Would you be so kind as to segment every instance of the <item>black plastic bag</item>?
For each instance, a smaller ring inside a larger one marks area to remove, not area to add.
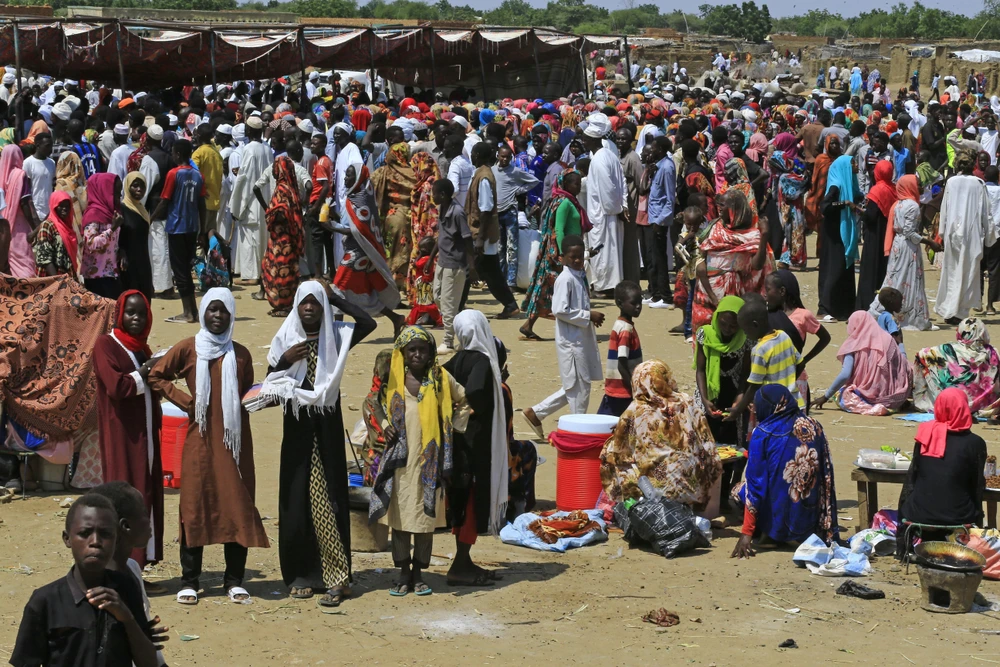
[[[663,556],[669,558],[694,549],[711,547],[710,542],[696,525],[694,513],[689,506],[662,497],[638,502],[625,512],[624,504],[620,503],[614,508],[615,522],[624,532],[626,540],[633,544],[639,542],[648,544]]]

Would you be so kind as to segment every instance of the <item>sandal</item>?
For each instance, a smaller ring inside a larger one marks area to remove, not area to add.
[[[522,327],[517,330],[520,334],[519,340],[523,341],[536,342],[540,342],[544,340],[538,335],[532,331],[525,331]]]
[[[312,588],[308,587],[293,587],[290,588],[290,597],[297,599],[309,599],[314,596],[314,592]]]
[[[254,292],[251,296],[252,301],[253,300],[260,301],[266,301],[267,299],[266,295],[262,294],[259,292]]]
[[[167,593],[167,588],[159,583],[143,580],[143,585],[146,595],[162,595]]]
[[[318,605],[322,607],[338,607],[349,595],[345,594],[344,591],[337,591],[330,589],[319,598]]]
[[[404,597],[410,592],[409,585],[405,583],[398,583],[389,589],[390,596],[397,597]]]
[[[414,594],[417,596],[424,596],[431,595],[433,592],[431,588],[425,583],[421,581],[422,582],[416,582],[413,587]]]
[[[227,595],[230,601],[239,604],[249,604],[251,601],[251,597],[247,590],[240,586],[234,586],[227,590]]]
[[[180,604],[192,606],[198,604],[198,593],[192,588],[188,587],[183,589],[177,593],[176,600]]]
[[[490,587],[495,585],[494,580],[489,575],[484,572],[480,572],[470,581],[459,581],[448,578],[447,582],[449,586],[454,587],[460,586],[479,587]]]
[[[164,321],[168,323],[176,323],[191,324],[196,322],[189,321],[182,313],[181,315],[177,315],[166,318]]]
[[[545,440],[544,432],[542,426],[534,423],[528,419],[526,414],[524,412],[522,408],[517,411],[520,412],[539,440]]]

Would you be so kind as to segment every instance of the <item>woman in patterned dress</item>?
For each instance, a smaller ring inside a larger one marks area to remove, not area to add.
[[[417,280],[419,273],[416,267],[419,251],[419,243],[424,237],[432,236],[436,242],[439,213],[432,195],[433,184],[442,176],[432,153],[420,152],[412,156],[411,167],[415,174],[416,182],[411,193],[410,209],[411,223],[411,250],[407,276],[407,298],[411,307],[417,303]]]
[[[838,535],[834,472],[827,441],[821,425],[805,414],[786,387],[773,384],[760,387],[753,401],[758,423],[750,439],[745,481],[734,493],[734,499],[744,504],[744,518],[741,536],[731,557],[747,557],[755,555],[751,542],[755,535],[768,537],[777,542],[802,541],[814,533],[828,543]]]
[[[298,264],[303,248],[303,233],[302,206],[292,160],[285,155],[276,159],[272,168],[276,184],[265,218],[268,234],[268,242],[266,252],[262,260],[262,288],[272,309],[270,315],[277,317],[288,316],[299,281],[299,269]]]
[[[390,147],[385,159],[385,164],[373,173],[371,179],[383,226],[383,236],[388,252],[388,263],[396,284],[400,289],[405,285],[412,249],[411,226],[411,209],[412,193],[416,185],[416,176],[410,164],[410,153],[408,143],[398,143]]]
[[[320,606],[337,607],[350,593],[351,566],[349,505],[343,423],[339,388],[349,349],[375,330],[375,322],[361,310],[335,297],[332,303],[355,319],[355,324],[337,322],[333,316],[330,296],[322,283],[307,280],[298,287],[291,312],[273,339],[268,355],[269,373],[260,392],[284,406],[284,416],[279,479],[279,557],[283,580],[293,598],[309,599],[318,591],[325,591],[319,600]]]

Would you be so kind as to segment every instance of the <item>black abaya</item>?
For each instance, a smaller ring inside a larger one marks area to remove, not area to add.
[[[853,264],[848,265],[846,261],[846,248],[841,236],[841,221],[840,217],[842,206],[839,200],[839,188],[833,186],[828,191],[822,202],[823,219],[820,231],[822,238],[819,251],[819,317],[829,315],[839,320],[847,320],[855,309],[855,270]]]
[[[134,289],[138,290],[150,301],[153,297],[153,281],[150,257],[148,248],[149,228],[149,223],[137,213],[122,205],[123,223],[120,228],[119,237],[119,253],[126,259],[126,269],[119,274],[123,291]]]
[[[489,359],[486,355],[476,351],[463,350],[458,352],[443,366],[465,390],[466,400],[472,410],[465,433],[454,432],[454,471],[448,493],[449,513],[452,527],[464,525],[470,490],[475,493],[474,503],[477,533],[486,533],[489,527],[490,511],[490,490],[492,447],[492,424],[494,408],[494,380]]]
[[[860,272],[858,277],[857,294],[855,302],[855,310],[867,310],[873,302],[884,281],[888,266],[889,257],[884,251],[884,246],[888,220],[874,201],[868,199],[863,217],[863,246],[860,259]]]

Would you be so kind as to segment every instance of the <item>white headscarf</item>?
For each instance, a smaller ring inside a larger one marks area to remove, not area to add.
[[[587,126],[584,130],[584,134],[591,137],[602,138],[606,136],[611,130],[611,125],[607,116],[602,113],[595,113],[590,115],[586,118]]]
[[[302,385],[307,372],[308,359],[301,359],[286,370],[273,372],[265,378],[261,393],[283,403],[286,409],[291,409],[298,413],[304,405],[310,411],[334,410],[340,397],[340,384],[344,371],[355,324],[336,321],[326,291],[318,281],[310,280],[300,284],[295,295],[293,308],[274,337],[267,358],[270,366],[275,368],[285,352],[293,346],[308,339],[296,308],[306,297],[312,295],[324,310],[318,336],[318,350],[316,371],[312,390],[303,389]]]
[[[195,419],[201,433],[205,435],[208,404],[211,393],[211,378],[209,362],[223,356],[221,372],[222,382],[221,394],[224,430],[224,444],[232,453],[238,466],[240,459],[242,409],[236,361],[232,338],[236,320],[235,303],[232,293],[228,289],[215,287],[207,291],[201,301],[199,312],[200,331],[194,336],[197,357],[196,376]],[[205,324],[206,311],[213,301],[220,301],[231,315],[229,330],[217,335],[208,331]]]
[[[486,317],[481,311],[468,309],[459,313],[455,318],[453,323],[456,342],[459,350],[475,351],[484,354],[489,360],[493,377],[494,389],[494,406],[491,433],[491,461],[489,534],[496,536],[504,525],[508,499],[508,459],[509,453],[506,428],[501,374],[495,341]]]

